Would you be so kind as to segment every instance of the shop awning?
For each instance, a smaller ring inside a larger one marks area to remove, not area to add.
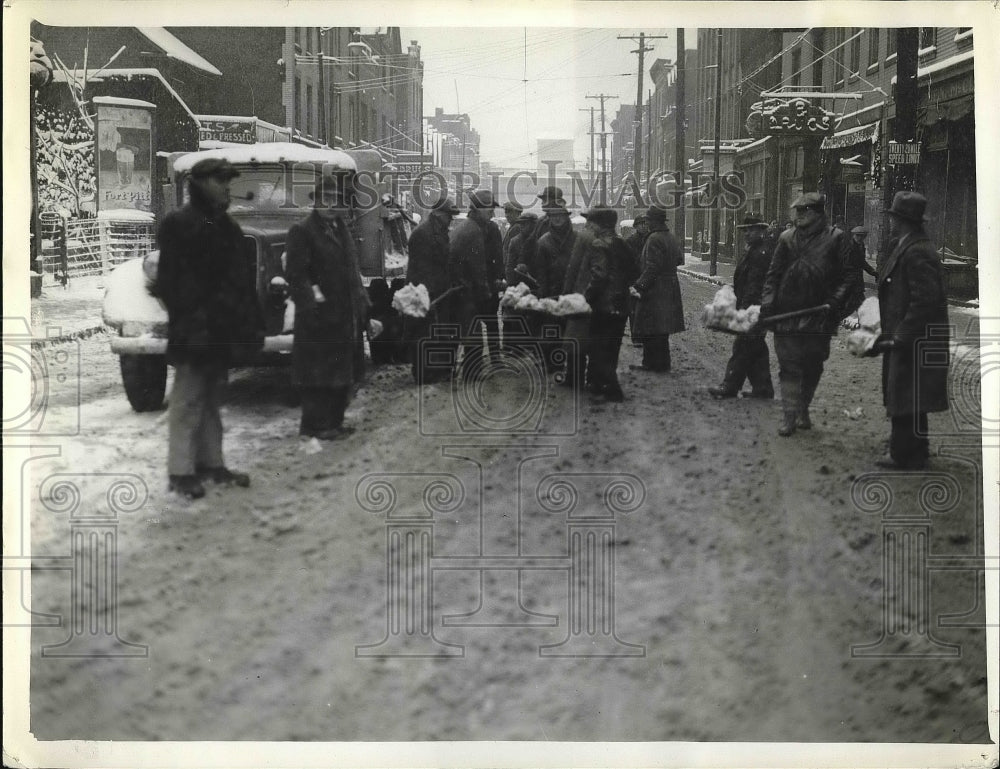
[[[918,123],[924,125],[933,125],[941,120],[956,121],[967,115],[974,108],[974,96],[970,95],[948,101],[929,104],[924,113],[918,116]]]
[[[842,148],[865,142],[870,142],[875,132],[877,121],[869,124],[854,127],[840,131],[831,136],[824,138],[821,144],[821,150],[829,150]]]

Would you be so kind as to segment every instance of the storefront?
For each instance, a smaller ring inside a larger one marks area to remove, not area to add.
[[[844,129],[824,139],[821,145],[822,178],[821,187],[828,199],[827,212],[832,221],[843,220],[849,229],[866,223],[866,208],[874,190],[872,168],[873,140],[878,141],[878,121],[867,124]]]

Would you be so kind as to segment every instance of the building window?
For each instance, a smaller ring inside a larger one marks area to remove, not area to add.
[[[848,61],[851,74],[858,74],[861,68],[860,61],[861,39],[858,34],[861,30],[857,28],[850,28],[847,33],[849,38],[853,38],[848,45]]]
[[[303,122],[306,127],[306,133],[315,134],[314,126],[315,118],[313,111],[313,90],[312,85],[306,84],[306,111],[305,118]]]
[[[897,48],[898,30],[894,28],[887,30],[887,36],[886,59],[887,61],[895,57],[897,52]]]
[[[801,48],[796,48],[791,53],[791,85],[797,87],[801,85],[802,53]]]
[[[963,28],[958,28],[954,40],[955,43],[964,42],[971,42],[973,34],[973,28],[969,27],[965,27]]]
[[[868,65],[869,69],[877,67],[879,62],[880,33],[880,29],[874,28],[868,29]]]
[[[928,51],[935,48],[937,43],[937,28],[931,27],[926,27],[924,28],[919,28],[919,48],[921,53]]]
[[[839,28],[834,31],[834,52],[832,57],[834,64],[834,81],[837,86],[842,85],[845,81],[845,53],[846,29]]]
[[[302,125],[301,111],[302,109],[302,86],[300,76],[296,74],[295,79],[293,93],[293,112],[292,114],[293,128]],[[294,114],[298,111],[298,115]]]

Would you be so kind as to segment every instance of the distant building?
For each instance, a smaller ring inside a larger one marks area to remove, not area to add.
[[[574,151],[574,138],[538,138],[536,142],[537,170],[540,175],[548,174],[548,167],[545,163],[556,163],[557,172],[565,172],[575,168]]]

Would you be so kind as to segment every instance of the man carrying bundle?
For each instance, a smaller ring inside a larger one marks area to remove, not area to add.
[[[722,384],[707,389],[714,398],[732,398],[737,396],[745,380],[749,379],[752,390],[749,397],[765,399],[773,399],[774,393],[765,331],[738,335],[733,343],[732,354],[727,365]],[[749,214],[738,228],[743,230],[746,243],[745,251],[734,271],[733,284],[737,302],[736,308],[741,309],[760,304],[764,280],[770,265],[774,244],[769,244],[765,238],[768,225],[761,217]]]
[[[844,309],[853,289],[853,274],[850,268],[852,246],[848,234],[829,225],[825,212],[825,197],[818,193],[804,193],[790,205],[795,213],[795,226],[780,235],[764,284],[760,315],[761,322],[770,316],[828,305],[829,309],[785,319],[773,324],[775,352],[778,358],[784,420],[777,433],[782,436],[790,436],[798,429],[812,428],[809,409],[830,352],[830,341],[845,314]]]

